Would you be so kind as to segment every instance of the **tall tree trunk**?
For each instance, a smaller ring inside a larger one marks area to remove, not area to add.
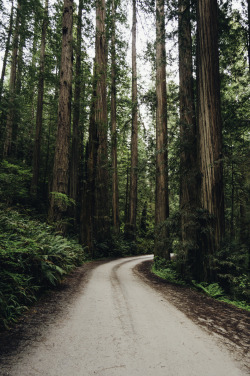
[[[89,134],[89,140],[86,146],[85,171],[82,196],[82,200],[80,218],[80,240],[81,244],[87,245],[90,254],[93,259],[95,257],[94,236],[94,219],[96,211],[96,201],[95,197],[96,185],[96,177],[97,155],[98,144],[97,131],[97,125],[95,121],[96,90],[96,65],[94,60],[93,83],[93,87],[91,107],[90,111]]]
[[[197,270],[199,267],[199,255],[197,251],[197,238],[196,229],[197,227],[195,217],[197,213],[198,203],[198,182],[197,138],[197,134],[194,103],[194,97],[192,63],[192,42],[191,33],[190,10],[190,0],[179,0],[179,28],[178,32],[179,38],[179,78],[180,84],[179,88],[180,96],[180,144],[181,149],[180,158],[180,169],[181,173],[180,180],[180,198],[181,224],[182,242],[185,255],[185,268],[184,273],[189,276],[197,279]]]
[[[45,0],[44,15],[42,28],[42,32],[40,54],[40,66],[38,88],[37,110],[36,117],[36,130],[34,146],[33,153],[33,160],[32,164],[33,172],[31,186],[31,194],[35,197],[37,197],[37,191],[39,178],[40,162],[41,135],[42,131],[43,113],[43,107],[44,85],[45,61],[46,38],[48,23],[48,0]]]
[[[65,233],[67,227],[63,220],[68,208],[67,201],[69,173],[69,152],[70,136],[71,114],[72,81],[72,71],[73,55],[72,40],[73,18],[73,0],[64,0],[64,6],[62,24],[62,48],[60,74],[60,85],[58,111],[58,125],[54,160],[52,189],[50,201],[49,220],[56,222],[57,230]]]
[[[119,226],[120,228],[119,219],[119,212],[118,189],[118,182],[117,159],[117,126],[116,103],[116,51],[115,47],[116,37],[115,33],[116,19],[116,7],[115,0],[112,0],[112,26],[111,49],[111,133],[112,155],[112,208],[113,226],[115,232],[119,232]]]
[[[164,0],[157,0],[156,3],[156,96],[157,100],[156,113],[156,189],[155,212],[155,243],[154,252],[156,256],[166,259],[170,259],[170,252],[168,244],[168,233],[165,222],[169,215],[168,179],[168,162],[167,139],[167,103],[166,80],[166,61],[165,38],[165,27]]]
[[[9,90],[9,107],[6,121],[6,125],[5,138],[3,148],[3,156],[4,158],[10,155],[12,150],[13,128],[14,119],[15,115],[15,107],[16,85],[17,66],[18,54],[18,45],[20,29],[21,7],[21,2],[18,0],[17,11],[15,25],[15,29],[13,38],[12,49],[12,55],[10,75]]]
[[[79,187],[79,175],[80,153],[80,133],[79,129],[80,107],[80,101],[82,85],[81,74],[81,63],[82,55],[81,51],[82,27],[82,18],[83,4],[83,0],[79,0],[79,4],[77,24],[77,31],[76,54],[75,77],[74,107],[73,114],[73,123],[72,146],[71,157],[70,180],[70,197],[76,202],[78,201]],[[76,219],[76,206],[74,206],[74,216]]]
[[[137,11],[136,0],[133,0],[133,8],[132,31],[132,123],[131,146],[131,165],[130,182],[129,205],[129,211],[128,215],[129,219],[126,230],[127,236],[133,241],[136,237],[136,229],[137,207],[137,191],[138,169],[138,110],[137,87],[137,72],[136,41],[137,19]]]
[[[248,12],[248,57],[249,71],[250,73],[250,0],[247,0]]]
[[[0,101],[1,101],[3,86],[5,75],[7,63],[8,53],[9,55],[10,44],[10,40],[12,35],[13,23],[13,15],[14,9],[13,0],[12,0],[11,5],[10,21],[9,26],[8,34],[6,44],[4,57],[2,66],[2,70],[0,82]]]
[[[110,217],[109,208],[109,189],[108,160],[107,137],[108,120],[107,117],[107,93],[106,84],[107,66],[106,43],[106,33],[105,29],[106,9],[105,0],[97,0],[96,5],[96,84],[95,119],[97,130],[98,145],[97,156],[97,162],[96,185],[95,190],[96,206],[95,225],[94,225],[97,243],[105,242],[109,236]]]
[[[218,41],[218,12],[216,0],[206,0],[198,2],[197,17],[198,46],[197,62],[198,84],[198,120],[199,142],[199,152],[201,179],[201,194],[200,198],[202,208],[211,216],[210,231],[203,231],[202,250],[204,260],[201,266],[203,269],[203,280],[214,280],[215,274],[212,265],[211,257],[218,248],[224,235],[224,201],[223,178],[222,153],[222,129],[220,101]]]

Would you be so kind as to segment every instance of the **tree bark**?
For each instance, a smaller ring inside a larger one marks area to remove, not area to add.
[[[38,88],[37,110],[36,117],[36,130],[34,146],[33,151],[33,159],[32,166],[33,172],[31,186],[31,192],[32,196],[37,197],[37,193],[39,177],[40,163],[41,136],[42,131],[43,115],[43,107],[44,85],[45,59],[46,38],[48,23],[48,0],[45,0],[44,15],[43,19],[42,32],[40,54],[40,66]]]
[[[10,73],[9,90],[9,107],[6,121],[6,125],[5,138],[3,148],[3,156],[4,158],[10,155],[12,150],[13,130],[13,126],[15,115],[15,107],[16,85],[17,66],[18,56],[18,49],[20,29],[21,7],[21,2],[19,0],[17,6],[17,11],[15,25],[15,29],[13,39],[11,67]]]
[[[198,2],[197,17],[198,46],[197,62],[198,84],[198,120],[199,142],[199,157],[201,177],[201,190],[200,199],[203,210],[208,213],[209,219],[211,216],[210,226],[201,232],[203,235],[201,249],[202,247],[203,261],[201,267],[203,275],[203,280],[212,281],[215,277],[211,257],[219,247],[224,234],[224,201],[223,178],[222,153],[222,128],[220,102],[219,68],[218,45],[218,12],[216,0],[206,0]]]
[[[157,0],[156,3],[156,96],[157,100],[156,111],[156,189],[155,212],[155,248],[154,250],[155,256],[161,257],[165,259],[170,259],[170,252],[168,242],[168,233],[165,221],[169,215],[168,181],[168,162],[167,139],[167,103],[166,80],[166,61],[165,38],[165,27],[164,0]]]
[[[73,0],[64,0],[64,6],[62,24],[62,48],[60,74],[60,85],[58,111],[58,122],[56,144],[54,160],[52,189],[50,203],[49,217],[50,221],[56,222],[56,228],[63,233],[66,233],[67,226],[64,220],[64,216],[67,212],[68,206],[67,198],[68,192],[69,168],[69,152],[70,136],[71,114],[72,81],[72,71],[73,55],[72,40],[73,18]]]
[[[109,209],[109,187],[108,160],[107,137],[108,122],[107,113],[107,91],[106,86],[107,64],[106,33],[105,27],[106,13],[106,7],[105,0],[97,0],[96,5],[96,74],[96,87],[95,120],[97,128],[98,147],[97,154],[97,165],[96,182],[95,197],[96,201],[95,230],[97,244],[98,243],[106,242],[109,237],[110,216]]]
[[[0,84],[0,101],[1,101],[3,86],[5,75],[7,63],[8,53],[9,55],[10,44],[10,40],[12,35],[13,23],[13,17],[14,9],[13,0],[12,0],[11,5],[10,21],[9,26],[8,34],[6,44],[4,57],[3,61],[1,77]]]
[[[132,31],[132,123],[131,146],[131,164],[130,183],[129,206],[129,222],[126,227],[126,233],[128,238],[135,241],[136,235],[136,229],[137,207],[137,191],[138,169],[138,110],[137,87],[137,74],[136,41],[137,19],[136,11],[137,13],[136,0],[133,0],[133,8]]]
[[[90,112],[89,135],[89,139],[88,143],[86,147],[86,153],[85,174],[83,190],[81,210],[80,219],[80,240],[81,244],[87,245],[90,254],[93,259],[95,256],[95,248],[94,243],[95,235],[94,220],[96,213],[96,196],[95,198],[96,186],[97,151],[98,147],[97,126],[95,119],[96,91],[96,65],[94,62],[93,83],[93,90],[91,108]]]
[[[81,51],[82,27],[82,18],[83,4],[83,0],[79,0],[79,4],[77,24],[77,36],[76,51],[75,80],[74,104],[73,119],[72,149],[71,154],[70,182],[70,196],[76,203],[78,198],[79,190],[79,175],[80,153],[80,134],[79,130],[80,108],[80,102],[82,85],[81,78],[81,69],[82,65],[81,63],[82,55]],[[76,217],[76,210],[74,210],[74,217]],[[76,206],[73,207],[76,209]]]
[[[247,0],[248,14],[248,57],[249,71],[250,73],[250,0]]]
[[[111,134],[112,156],[112,207],[113,227],[115,232],[118,233],[120,225],[119,222],[119,211],[118,188],[118,182],[117,159],[117,126],[116,103],[116,51],[115,47],[116,39],[115,31],[116,23],[116,5],[115,0],[112,0],[112,25],[111,48]]]
[[[197,251],[197,235],[196,230],[197,226],[195,217],[197,213],[198,203],[198,185],[197,134],[195,114],[193,80],[192,53],[192,44],[190,14],[190,0],[179,0],[179,28],[178,32],[179,40],[179,80],[180,84],[179,88],[180,108],[180,169],[181,173],[180,180],[180,197],[181,225],[182,243],[185,256],[185,274],[197,279],[197,270],[199,266],[199,255]]]

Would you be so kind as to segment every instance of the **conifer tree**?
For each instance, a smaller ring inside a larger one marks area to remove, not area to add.
[[[168,181],[168,168],[167,135],[167,103],[166,80],[166,61],[165,38],[165,25],[164,0],[157,0],[156,3],[156,193],[155,216],[155,255],[169,260],[170,255],[170,251],[167,244],[168,240],[168,233],[165,222],[169,215]]]
[[[185,255],[186,268],[185,272],[190,274],[194,277],[198,267],[197,238],[196,230],[197,228],[196,219],[198,203],[198,186],[197,145],[197,134],[194,103],[194,98],[192,58],[192,44],[190,14],[190,0],[179,0],[179,29],[178,33],[179,37],[179,75],[180,85],[179,87],[180,95],[180,169],[181,173],[180,178],[180,196],[181,226],[182,242]]]
[[[138,174],[138,109],[137,86],[137,58],[136,43],[137,21],[137,1],[133,0],[132,4],[133,8],[132,23],[132,121],[131,144],[131,161],[130,178],[129,199],[128,222],[126,225],[126,232],[127,236],[132,240],[134,240],[136,236],[136,229],[137,207],[137,196]]]
[[[45,60],[46,38],[48,23],[48,7],[49,3],[48,0],[45,0],[44,13],[43,18],[42,31],[40,53],[40,66],[39,71],[38,94],[37,104],[36,121],[36,129],[34,146],[33,151],[33,161],[32,163],[33,173],[31,185],[31,194],[36,197],[37,196],[38,182],[39,180],[40,162],[41,136],[43,119],[42,120],[43,114],[43,108],[44,86]]]
[[[224,199],[223,178],[222,155],[222,128],[220,100],[218,41],[218,6],[216,0],[206,0],[198,2],[197,15],[197,29],[198,47],[197,51],[198,97],[198,126],[199,148],[199,156],[201,179],[201,183],[200,200],[202,209],[208,213],[209,227],[201,232],[201,263],[200,267],[202,280],[212,281],[215,277],[215,273],[213,268],[211,255],[219,248],[224,235],[225,224],[224,217]]]
[[[112,207],[113,225],[115,232],[119,232],[119,211],[118,188],[118,177],[117,154],[117,123],[116,92],[116,71],[117,73],[116,64],[116,45],[115,47],[116,39],[116,35],[115,31],[116,23],[116,1],[112,0],[112,25],[111,48],[111,133],[112,155]]]
[[[53,176],[52,190],[50,200],[49,219],[56,223],[57,229],[63,233],[65,233],[67,227],[64,221],[64,217],[67,212],[68,206],[68,199],[69,163],[70,130],[71,120],[71,108],[72,86],[72,74],[73,52],[72,40],[73,18],[73,0],[64,0],[63,16],[62,21],[62,50],[61,55],[60,78],[58,113],[57,135],[54,159]]]

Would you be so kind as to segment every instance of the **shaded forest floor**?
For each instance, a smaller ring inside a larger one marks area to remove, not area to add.
[[[250,369],[250,361],[249,357],[250,341],[249,337],[250,321],[250,316],[249,312],[244,311],[228,304],[214,300],[190,288],[171,284],[154,275],[151,271],[152,261],[147,261],[142,263],[134,269],[134,272],[147,283],[161,293],[165,298],[194,322],[216,338],[220,343],[224,344],[231,353],[233,358],[242,362],[249,371]],[[0,364],[10,364],[12,360],[22,354],[26,347],[31,344],[35,346],[37,342],[41,341],[43,337],[43,333],[47,327],[60,319],[60,315],[64,314],[78,295],[82,293],[92,271],[95,267],[103,263],[103,261],[88,262],[82,266],[75,269],[63,282],[60,287],[46,293],[19,321],[14,328],[9,331],[0,333]],[[1,374],[0,370],[0,376],[7,376],[7,374]]]
[[[151,272],[152,261],[147,261],[138,265],[133,271],[142,278],[147,283],[152,286],[157,290],[172,304],[194,322],[219,340],[219,342],[225,345],[235,359],[241,361],[250,372],[250,335],[250,313],[229,304],[215,300],[203,294],[185,286],[175,285],[165,281]]]

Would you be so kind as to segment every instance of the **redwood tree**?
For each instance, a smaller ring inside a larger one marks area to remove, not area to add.
[[[180,180],[180,199],[181,221],[182,247],[185,253],[185,273],[190,274],[195,277],[198,259],[196,230],[197,226],[195,216],[197,215],[198,197],[198,187],[197,144],[197,134],[195,114],[192,63],[192,44],[190,14],[190,0],[179,0],[179,28],[178,32],[179,40],[179,71],[180,119],[180,169],[181,173]]]
[[[6,157],[10,155],[12,151],[13,133],[13,129],[15,114],[15,107],[16,87],[17,67],[18,55],[18,51],[20,31],[21,9],[21,2],[22,1],[18,0],[17,7],[17,11],[16,15],[15,26],[12,44],[12,50],[11,67],[10,71],[9,90],[9,105],[6,123],[6,127],[4,143],[3,148],[3,157]]]
[[[50,201],[49,220],[56,222],[57,229],[62,232],[66,232],[66,226],[63,222],[63,217],[66,213],[68,208],[68,202],[67,198],[68,192],[69,168],[69,157],[70,135],[71,111],[72,81],[72,69],[73,57],[72,40],[73,18],[73,0],[64,0],[63,16],[62,21],[62,50],[61,55],[60,78],[59,100],[58,109],[58,120],[56,144],[54,159],[53,176],[52,191]]]
[[[204,0],[198,2],[197,15],[198,48],[197,52],[198,96],[198,121],[199,143],[199,156],[201,179],[201,186],[200,199],[202,208],[208,216],[209,226],[201,232],[202,236],[201,250],[203,257],[203,261],[200,266],[203,280],[212,280],[215,278],[211,257],[218,248],[224,235],[224,204],[223,181],[222,150],[222,127],[220,103],[220,99],[218,41],[218,6],[216,0]]]
[[[108,158],[107,135],[108,126],[107,105],[107,90],[106,86],[107,66],[107,61],[106,32],[105,28],[106,12],[106,7],[105,0],[96,0],[96,31],[95,54],[95,62],[96,66],[95,70],[96,78],[95,118],[95,121],[97,129],[97,137],[98,141],[96,173],[95,192],[95,207],[94,224],[95,236],[97,243],[104,243],[109,237],[110,216],[109,209],[109,187],[108,183],[109,179],[108,168]]]
[[[42,31],[40,53],[40,66],[39,70],[38,93],[37,103],[36,122],[36,129],[34,146],[33,151],[33,160],[32,164],[33,172],[31,186],[31,194],[36,197],[37,195],[38,182],[39,178],[40,162],[41,137],[43,117],[43,108],[44,86],[45,60],[46,36],[47,32],[48,20],[48,0],[45,0],[44,14],[43,18]]]
[[[74,105],[73,114],[73,121],[72,144],[71,157],[70,180],[70,197],[76,202],[78,197],[79,189],[79,174],[80,152],[80,134],[79,130],[80,108],[80,102],[82,86],[81,78],[81,74],[82,62],[81,63],[82,55],[81,49],[82,43],[81,44],[82,36],[82,18],[83,4],[83,0],[79,0],[79,5],[77,21],[77,31],[76,54],[75,77]]]
[[[10,42],[12,34],[13,24],[13,20],[14,6],[13,1],[15,0],[12,0],[11,3],[11,9],[9,26],[8,33],[5,50],[2,66],[2,69],[0,83],[0,101],[1,101],[3,86],[5,75],[7,63],[7,60],[9,52],[10,46]]]
[[[112,25],[111,48],[111,133],[112,155],[112,209],[113,225],[115,232],[119,232],[119,211],[118,188],[118,181],[117,158],[117,123],[116,92],[116,71],[117,73],[116,64],[116,49],[115,45],[116,41],[115,29],[116,23],[116,1],[112,0]]]
[[[136,0],[133,0],[132,4],[133,4],[132,34],[132,123],[131,146],[131,163],[130,182],[129,201],[128,222],[126,225],[126,234],[131,240],[135,239],[136,233],[137,204],[137,192],[138,170],[138,109],[137,86],[137,74],[136,39],[137,21],[137,17],[136,13],[137,11]]]
[[[155,215],[155,255],[167,259],[170,257],[170,252],[167,244],[168,238],[168,233],[165,221],[169,215],[168,181],[168,163],[167,140],[167,104],[166,81],[166,61],[165,38],[165,29],[164,0],[157,0],[156,3],[156,192]]]

